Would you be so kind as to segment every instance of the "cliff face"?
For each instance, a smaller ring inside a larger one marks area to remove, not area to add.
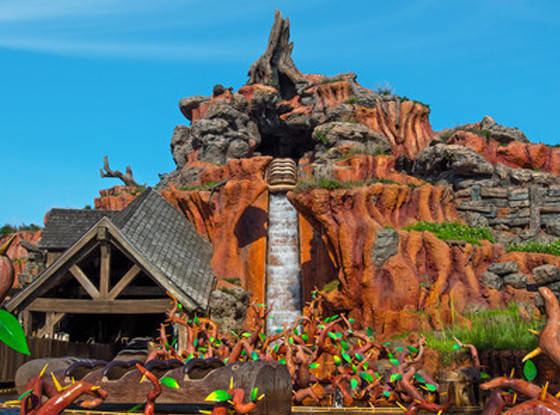
[[[121,210],[125,208],[140,194],[141,190],[139,187],[133,186],[114,186],[114,187],[100,191],[100,196],[94,200],[94,207],[98,210]]]
[[[181,210],[201,235],[205,236],[212,244],[214,251],[212,266],[218,278],[224,283],[237,283],[252,293],[257,301],[264,302],[264,287],[265,279],[268,206],[268,187],[264,179],[264,172],[271,159],[267,157],[259,157],[251,159],[233,160],[222,167],[208,165],[202,176],[201,184],[182,189],[172,186],[162,191],[162,195]]]
[[[22,245],[22,241],[27,241],[35,245],[41,238],[41,230],[35,231],[20,231],[16,233],[16,236],[14,241],[8,250],[7,255],[12,261],[15,271],[16,278],[14,283],[14,287],[19,287],[21,278],[30,279],[39,273],[41,269],[36,267],[29,263],[30,254]],[[12,234],[0,237],[0,245],[6,242],[12,235]]]
[[[513,141],[506,143],[500,142],[494,139],[486,138],[468,131],[458,131],[449,138],[449,143],[462,145],[475,151],[481,155],[487,160],[493,164],[500,163],[513,168],[519,168],[537,170],[554,174],[560,176],[560,148],[552,147],[542,144],[536,144]]]

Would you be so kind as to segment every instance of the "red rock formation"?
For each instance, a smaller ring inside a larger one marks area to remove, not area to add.
[[[265,171],[271,157],[257,157],[249,159],[230,160],[225,166],[206,165],[201,177],[201,183],[215,182],[224,182],[213,189],[199,190],[183,190],[172,187],[162,191],[162,195],[181,210],[201,235],[205,236],[212,244],[214,251],[212,266],[218,277],[227,280],[236,278],[240,280],[241,286],[253,293],[254,299],[260,302],[264,301],[264,289],[265,279],[268,208],[268,186],[264,179]]]
[[[347,159],[336,162],[334,166],[333,173],[334,177],[339,180],[344,182],[361,181],[375,178],[388,180],[396,182],[400,184],[408,184],[418,186],[424,183],[423,181],[414,177],[395,171],[395,158],[392,156],[355,155]]]
[[[114,186],[114,187],[100,191],[100,196],[94,200],[95,209],[100,210],[121,210],[128,206],[142,191],[140,188],[132,186]]]
[[[16,233],[16,237],[8,251],[8,256],[12,261],[15,271],[16,278],[14,287],[18,287],[18,277],[23,271],[26,265],[28,254],[27,250],[21,246],[21,241],[26,240],[36,245],[41,238],[41,230],[36,231],[20,231]],[[11,235],[7,235],[0,238],[0,245],[6,242]]]
[[[396,254],[377,267],[372,259],[377,233],[386,226],[401,227],[420,220],[440,222],[458,219],[451,195],[443,187],[427,185],[412,189],[407,186],[376,184],[371,186],[347,190],[330,191],[319,189],[304,193],[291,193],[290,198],[304,216],[325,238],[325,244],[339,268],[340,290],[328,295],[334,307],[348,309],[359,320],[376,328],[379,334],[387,335],[401,331],[440,327],[458,318],[468,304],[484,304],[496,307],[504,304],[504,295],[480,286],[477,276],[502,254],[502,247],[485,242],[478,246],[446,243],[428,232],[411,232],[399,231],[399,241]],[[424,314],[429,318],[418,318],[418,314]]]
[[[371,108],[356,106],[356,120],[385,136],[389,141],[396,156],[405,155],[412,159],[429,144],[433,137],[433,133],[429,119],[430,109],[419,102],[407,100],[403,101],[397,99],[390,101],[382,101],[375,107]]]
[[[464,145],[482,155],[484,158],[492,163],[501,163],[510,167],[517,168],[524,168],[548,172],[556,175],[560,175],[560,148],[551,147],[543,144],[526,143],[518,141],[512,141],[506,144],[501,143],[496,140],[485,138],[471,132],[465,131],[457,131],[449,138],[448,143]]]

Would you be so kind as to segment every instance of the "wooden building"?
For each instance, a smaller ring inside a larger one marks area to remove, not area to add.
[[[209,243],[198,235],[193,227],[182,214],[152,189],[148,189],[125,209],[118,212],[87,210],[54,209],[48,214],[43,237],[39,246],[47,252],[48,261],[46,270],[28,286],[11,299],[5,306],[10,311],[22,315],[26,332],[35,336],[52,338],[58,331],[68,334],[72,342],[110,343],[138,336],[157,336],[157,330],[170,303],[167,293],[171,293],[188,310],[207,310],[210,296],[215,286],[215,278],[210,267],[212,249]]]

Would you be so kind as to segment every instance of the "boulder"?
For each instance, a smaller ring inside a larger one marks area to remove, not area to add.
[[[519,268],[517,263],[513,261],[506,261],[508,262],[503,262],[491,264],[488,269],[488,271],[489,271],[500,276],[506,276],[504,275],[515,273],[519,271]]]
[[[547,285],[556,282],[560,281],[560,268],[549,264],[545,264],[532,269],[536,284],[541,285]]]
[[[377,232],[373,250],[373,260],[374,264],[378,267],[382,266],[390,257],[394,256],[398,251],[399,239],[399,234],[395,229],[391,228],[386,228]]]
[[[526,288],[527,287],[528,279],[526,275],[521,273],[515,273],[507,275],[503,278],[503,280],[504,284],[512,286],[513,288],[522,289]]]
[[[486,272],[482,273],[480,277],[480,283],[485,286],[495,289],[499,290],[503,288],[504,282],[502,278],[498,275],[492,272]]]

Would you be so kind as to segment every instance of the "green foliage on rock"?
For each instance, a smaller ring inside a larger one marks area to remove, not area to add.
[[[540,318],[535,318],[529,321],[522,318],[518,307],[515,303],[511,303],[506,309],[483,310],[465,315],[471,322],[471,327],[452,325],[440,331],[429,332],[425,333],[428,346],[441,352],[443,361],[449,361],[458,350],[455,339],[459,339],[462,343],[475,345],[478,350],[532,350],[537,346],[538,338],[530,333],[528,329],[540,329],[544,324],[544,320]]]
[[[508,245],[507,252],[520,252],[541,253],[553,255],[560,256],[560,239],[550,243],[528,242]]]
[[[314,189],[325,189],[329,190],[344,189],[349,189],[366,186],[378,183],[391,184],[398,184],[397,182],[385,179],[371,179],[359,181],[341,181],[329,178],[316,178],[316,179],[299,182],[294,190],[296,192],[302,192]]]
[[[1,227],[0,228],[0,236],[3,236],[11,234],[20,231],[36,231],[41,229],[38,225],[34,224],[23,224],[18,226],[9,224],[6,224]]]
[[[490,229],[485,227],[473,227],[456,222],[451,222],[437,223],[421,221],[409,226],[405,227],[404,230],[411,231],[427,231],[433,233],[440,239],[448,241],[449,240],[456,240],[478,245],[481,240],[486,240],[494,243],[494,238]]]
[[[212,181],[204,183],[198,185],[186,186],[181,187],[179,190],[183,191],[204,190],[211,190],[223,184],[223,182],[219,181]]]

